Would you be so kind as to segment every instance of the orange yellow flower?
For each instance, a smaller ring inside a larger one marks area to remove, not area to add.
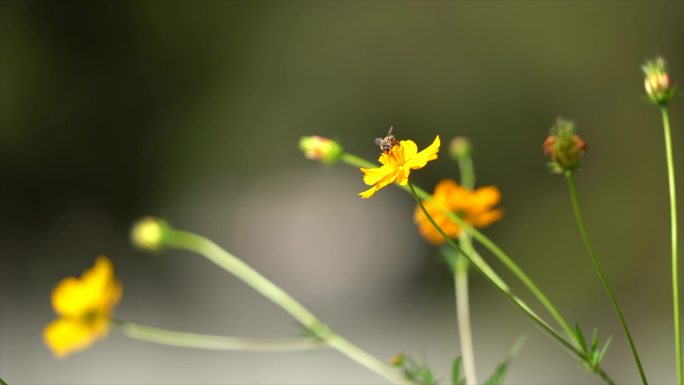
[[[498,189],[493,186],[482,187],[473,191],[460,186],[457,182],[451,179],[444,179],[437,184],[432,197],[435,203],[426,200],[422,202],[425,208],[435,221],[444,231],[447,235],[453,238],[459,235],[461,228],[457,223],[449,218],[438,206],[443,207],[461,218],[467,223],[477,228],[485,227],[498,220],[502,217],[503,213],[502,209],[493,207],[499,203],[501,195]],[[445,242],[444,237],[437,231],[424,214],[418,205],[414,214],[414,220],[417,225],[422,236],[432,244],[439,245]]]
[[[390,184],[395,182],[401,185],[407,185],[410,171],[422,168],[430,161],[437,159],[437,155],[440,145],[440,139],[437,135],[432,144],[418,153],[416,143],[410,140],[403,140],[396,144],[386,153],[382,153],[378,161],[383,165],[377,168],[363,168],[359,169],[364,173],[364,183],[373,187],[359,194],[364,199],[369,198],[382,188]]]
[[[80,278],[70,277],[64,279],[53,289],[51,301],[54,310],[60,317],[46,326],[43,332],[44,341],[56,357],[61,358],[90,346],[97,340],[105,337],[109,329],[110,315],[113,309],[119,303],[122,293],[122,285],[115,278],[111,261],[106,256],[99,256],[91,269],[85,271]]]

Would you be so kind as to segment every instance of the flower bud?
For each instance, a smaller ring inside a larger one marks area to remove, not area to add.
[[[460,136],[452,139],[449,145],[449,153],[452,158],[457,161],[463,157],[470,156],[471,152],[471,143],[466,137]]]
[[[333,164],[338,160],[342,153],[342,147],[336,142],[330,139],[319,136],[305,136],[300,139],[299,146],[300,150],[302,151],[307,159],[319,161],[325,164]]]
[[[669,75],[666,71],[666,66],[665,61],[662,57],[658,57],[653,60],[648,61],[642,66],[642,70],[645,76],[644,81],[644,87],[649,100],[658,105],[665,105],[673,98],[676,92],[675,87],[671,84]]]
[[[394,366],[395,367],[400,367],[404,364],[405,358],[404,354],[400,353],[397,353],[392,356],[389,361],[390,365]]]
[[[581,157],[586,150],[587,146],[583,139],[575,133],[575,127],[573,122],[559,118],[551,129],[550,134],[543,144],[544,152],[552,160],[548,164],[551,171],[558,174],[575,170],[579,165]]]
[[[131,231],[131,241],[138,248],[149,251],[156,251],[162,248],[170,230],[168,224],[163,220],[153,217],[145,217],[134,224]]]

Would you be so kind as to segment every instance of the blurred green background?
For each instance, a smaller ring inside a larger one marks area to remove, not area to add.
[[[1,209],[0,376],[10,384],[271,383],[313,384],[382,383],[381,379],[333,351],[275,354],[208,352],[156,346],[130,340],[115,332],[88,351],[57,362],[41,341],[42,328],[54,317],[49,302],[50,289],[63,277],[82,273],[101,252],[110,256],[124,285],[124,297],[115,314],[122,319],[186,331],[244,336],[289,336],[297,330],[291,318],[206,261],[188,253],[170,252],[152,256],[135,251],[128,242],[128,227],[137,217],[153,214],[214,239],[285,288],[339,332],[383,360],[402,350],[433,366],[444,384],[458,349],[451,278],[437,254],[414,230],[412,198],[397,189],[384,189],[366,202],[355,195],[366,188],[358,171],[340,164],[327,169],[303,158],[296,148],[301,135],[318,134],[339,139],[348,151],[373,160],[378,155],[373,140],[393,125],[401,138],[412,138],[423,148],[439,133],[445,141],[459,134],[472,139],[479,185],[496,184],[503,192],[504,219],[485,231],[516,259],[557,304],[567,318],[615,339],[603,363],[619,384],[639,382],[626,342],[576,231],[564,180],[547,173],[540,145],[557,115],[573,119],[590,146],[577,182],[589,230],[624,309],[652,383],[674,383],[667,186],[662,128],[658,110],[643,102],[641,62],[656,55],[666,56],[673,80],[684,85],[684,1],[314,2],[0,2],[0,125]],[[510,371],[509,384],[598,383],[483,280],[473,276],[472,297],[475,350],[480,378],[488,376],[521,333],[530,340]],[[671,106],[680,209],[684,204],[684,106],[680,97]],[[455,164],[446,155],[412,177],[429,191],[441,177],[457,177]],[[501,269],[516,290],[522,288]]]

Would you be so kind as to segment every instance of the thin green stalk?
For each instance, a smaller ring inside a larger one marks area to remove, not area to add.
[[[188,232],[170,229],[166,237],[166,245],[195,252],[206,257],[220,267],[234,275],[287,312],[309,330],[318,338],[324,341],[331,347],[346,355],[353,360],[394,384],[410,384],[398,371],[390,367],[337,334],[286,292],[241,260],[226,251],[207,238]]]
[[[457,316],[463,361],[464,374],[467,385],[475,385],[478,383],[477,378],[473,343],[470,318],[468,273],[469,263],[467,259],[462,255],[458,255],[453,267],[454,271],[455,291]],[[467,154],[461,154],[457,159],[460,172],[460,177],[461,185],[470,190],[474,189],[475,183],[475,173],[472,158]],[[459,235],[459,242],[462,247],[468,251],[472,255],[476,254],[469,235],[462,231]]]
[[[171,346],[215,350],[269,352],[302,351],[318,349],[328,347],[324,341],[314,338],[251,338],[220,336],[181,332],[153,327],[126,321],[112,320],[113,324],[120,328],[124,334],[133,339]]]
[[[677,222],[676,189],[675,176],[671,132],[668,111],[666,105],[661,105],[660,109],[663,122],[666,151],[670,205],[671,227],[672,270],[673,309],[674,321],[675,345],[677,376],[677,384],[682,385],[684,380],[682,362],[681,312],[680,312],[679,289],[678,250],[677,237],[678,239]]]
[[[648,382],[639,357],[636,346],[631,335],[630,331],[612,288],[609,283],[598,258],[590,241],[579,206],[573,173],[570,171],[565,174],[567,179],[574,213],[578,227],[588,253],[603,285],[608,295],[629,343],[636,364],[643,384],[647,385]]]
[[[580,346],[577,341],[573,329],[557,309],[541,290],[532,280],[507,254],[485,235],[471,226],[461,218],[433,200],[432,196],[424,190],[414,185],[416,193],[420,199],[429,201],[449,218],[454,221],[477,241],[491,252],[525,285],[547,310],[563,330],[567,336],[575,342],[576,346]],[[358,167],[375,167],[375,165],[365,160],[348,153],[343,153],[340,159],[347,164]],[[493,272],[482,260],[480,267]],[[397,186],[410,193],[409,187],[405,185],[397,185]]]
[[[520,298],[513,294],[511,290],[500,286],[477,265],[474,262],[470,254],[464,252],[462,248],[446,234],[436,222],[425,208],[421,200],[418,196],[411,182],[408,182],[407,186],[411,192],[416,202],[435,229],[443,236],[448,244],[456,251],[468,259],[477,271],[481,274],[511,301],[517,307],[526,315],[538,326],[549,335],[563,347],[582,361],[589,362],[588,358],[579,350],[573,345],[568,342],[556,331],[552,328],[526,305]],[[615,384],[602,368],[597,368],[595,372],[609,384]]]
[[[456,304],[458,325],[461,345],[461,352],[463,360],[463,366],[466,383],[468,385],[474,385],[478,384],[476,373],[475,361],[470,319],[469,304],[468,269],[468,260],[464,257],[459,255],[456,260],[454,266],[454,279],[456,298]]]

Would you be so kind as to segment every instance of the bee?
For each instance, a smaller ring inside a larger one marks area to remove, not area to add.
[[[394,127],[390,127],[387,134],[384,138],[375,138],[374,143],[379,146],[383,153],[387,154],[397,143],[396,137],[392,133]]]

